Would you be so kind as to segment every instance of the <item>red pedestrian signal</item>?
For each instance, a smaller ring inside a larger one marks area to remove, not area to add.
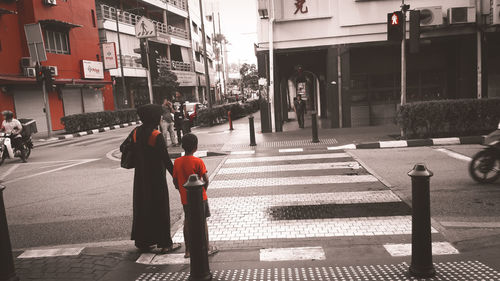
[[[404,21],[403,13],[400,11],[396,11],[392,13],[388,13],[387,18],[387,37],[389,41],[401,41],[403,38],[403,26],[405,19]]]

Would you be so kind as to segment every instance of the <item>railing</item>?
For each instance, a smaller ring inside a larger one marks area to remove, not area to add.
[[[118,21],[127,24],[135,26],[135,24],[140,20],[141,16],[115,8],[101,3],[101,7],[98,11],[97,15],[98,19],[103,19],[116,21],[116,13],[118,9]],[[172,26],[158,21],[152,20],[156,27],[158,33],[162,33],[183,39],[188,39],[188,32],[184,29]],[[169,1],[174,1],[172,0],[166,0]]]
[[[187,5],[185,0],[161,0],[176,7],[182,10],[187,11]]]
[[[158,62],[159,62],[159,67],[165,67],[169,70],[183,71],[192,72],[193,70],[192,65],[189,63],[177,61],[170,61],[165,58],[167,57],[161,57]]]

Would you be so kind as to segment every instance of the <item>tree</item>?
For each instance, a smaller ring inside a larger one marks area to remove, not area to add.
[[[258,90],[258,73],[257,68],[255,64],[250,64],[244,63],[241,67],[239,72],[240,72],[241,79],[242,85],[242,89],[247,88],[247,87],[253,90]]]
[[[160,93],[156,98],[159,100],[155,101],[159,103],[163,102],[163,99],[166,98],[172,99],[174,95],[180,84],[181,83],[177,82],[178,79],[175,73],[171,71],[166,67],[160,67],[160,73],[158,78],[156,81],[157,86],[159,87],[161,92]]]

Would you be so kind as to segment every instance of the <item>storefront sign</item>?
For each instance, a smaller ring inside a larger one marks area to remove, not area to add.
[[[275,5],[276,17],[276,21],[286,21],[308,19],[323,18],[327,18],[332,16],[331,9],[331,1],[319,0],[277,0]]]
[[[115,43],[113,42],[109,42],[107,43],[103,43],[102,46],[104,69],[114,69],[118,68],[118,65],[116,51]]]
[[[183,87],[190,86],[197,86],[197,84],[196,73],[192,72],[180,71],[171,71],[174,72],[176,74],[177,78],[177,82],[181,84],[179,86]]]
[[[83,60],[82,59],[83,77],[83,78],[88,79],[104,79],[104,71],[102,62]]]

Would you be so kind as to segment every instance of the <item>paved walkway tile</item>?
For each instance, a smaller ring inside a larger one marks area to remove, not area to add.
[[[411,256],[412,244],[383,244],[384,247],[391,256]],[[432,242],[432,256],[439,255],[444,255],[459,254],[459,251],[455,248],[448,242]]]
[[[343,153],[333,153],[315,154],[293,155],[274,156],[258,157],[233,158],[225,160],[225,164],[238,163],[250,163],[261,162],[282,161],[286,161],[318,159],[324,159],[347,158],[353,158],[349,154],[341,152]]]
[[[232,180],[216,180],[210,183],[210,189],[227,188],[242,188],[249,187],[272,186],[302,185],[332,184],[356,183],[369,182],[378,182],[378,179],[371,175],[335,175],[333,176],[322,176],[312,177],[308,176],[296,177],[263,178],[256,178]]]
[[[395,264],[348,266],[300,267],[290,267],[274,268],[223,270],[212,270],[213,281],[236,281],[240,280],[255,281],[262,281],[289,280],[300,281],[311,280],[352,281],[366,280],[393,281],[419,280],[408,276],[409,265],[405,262],[399,264]],[[459,261],[455,262],[443,262],[434,264],[437,273],[435,277],[427,280],[434,281],[452,281],[489,280],[500,280],[500,273],[478,261]],[[189,272],[164,272],[162,273],[144,273],[137,277],[136,281],[187,281],[189,277]]]
[[[324,251],[322,247],[299,247],[295,248],[276,248],[260,249],[260,261],[288,261],[311,260],[325,260],[326,256]]]
[[[59,249],[41,249],[27,250],[17,257],[18,258],[22,259],[27,258],[38,258],[47,257],[68,256],[74,256],[79,255],[84,248],[61,248]]]
[[[221,168],[217,174],[231,174],[254,173],[282,172],[289,171],[304,171],[319,170],[342,169],[351,169],[355,170],[360,169],[359,163],[355,161],[351,161],[347,162],[340,162],[320,163],[298,164],[279,165],[259,166],[243,167],[229,168]]]

